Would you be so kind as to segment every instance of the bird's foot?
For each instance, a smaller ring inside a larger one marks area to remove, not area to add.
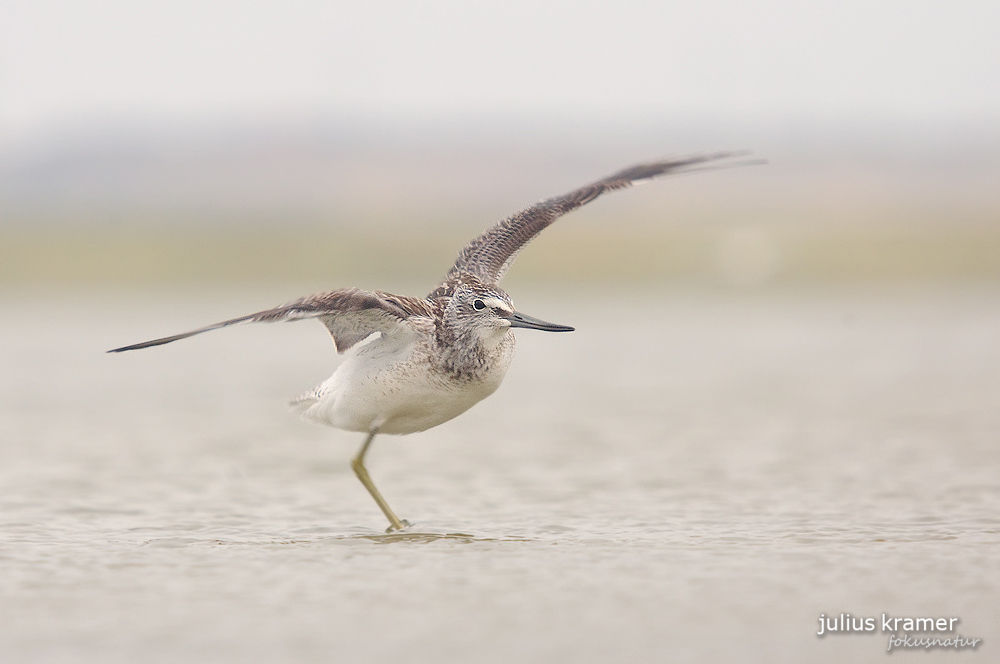
[[[400,521],[400,525],[391,524],[385,531],[388,534],[411,527],[413,525],[408,521],[404,519]]]

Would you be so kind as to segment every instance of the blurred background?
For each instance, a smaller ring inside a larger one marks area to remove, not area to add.
[[[782,0],[410,2],[0,0],[0,660],[15,662],[340,661],[573,662],[641,661],[884,662],[887,634],[815,636],[820,615],[958,617],[962,636],[982,639],[980,661],[1000,642],[1000,446],[1000,4],[996,0],[788,2]],[[499,391],[469,413],[421,435],[379,438],[367,460],[379,488],[415,530],[394,538],[349,468],[359,434],[308,426],[286,412],[286,401],[328,377],[338,360],[327,334],[317,325],[251,326],[137,353],[107,355],[102,351],[259,310],[318,290],[354,286],[418,295],[430,292],[468,240],[501,218],[639,161],[722,150],[748,150],[769,164],[672,177],[601,198],[555,224],[522,253],[503,285],[526,313],[578,327],[572,335],[518,335],[518,356]],[[921,660],[952,661],[952,651],[932,650]]]
[[[551,231],[525,254],[510,277],[523,281],[683,280],[746,288],[784,282],[987,279],[1000,277],[1000,47],[991,32],[1000,19],[996,3],[846,2],[828,6],[778,2],[510,2],[501,7],[465,2],[36,2],[4,1],[0,16],[0,282],[7,288],[72,284],[76,287],[287,280],[322,287],[411,282],[426,286],[439,277],[464,241],[501,217],[637,161],[716,150],[747,149],[771,162],[765,167],[684,177],[591,205]]]

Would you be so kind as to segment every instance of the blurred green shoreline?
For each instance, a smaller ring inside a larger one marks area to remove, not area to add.
[[[550,283],[709,281],[751,286],[769,283],[851,282],[897,280],[1000,280],[1000,223],[980,223],[831,227],[736,225],[723,226],[650,228],[648,224],[624,223],[606,226],[562,224],[543,233],[519,258],[511,277],[521,283],[544,282]],[[270,282],[314,282],[331,287],[389,280],[433,283],[447,270],[460,248],[479,230],[460,225],[366,230],[307,225],[195,226],[189,225],[135,227],[43,225],[0,228],[0,286],[167,284]]]

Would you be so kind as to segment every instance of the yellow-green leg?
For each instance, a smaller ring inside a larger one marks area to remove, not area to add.
[[[373,430],[369,434],[352,463],[353,470],[390,522],[390,526],[386,532],[391,532],[402,529],[411,525],[408,521],[399,519],[391,509],[372,481],[364,464],[364,457],[378,430]]]

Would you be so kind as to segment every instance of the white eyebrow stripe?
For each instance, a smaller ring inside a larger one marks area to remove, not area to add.
[[[493,297],[488,297],[483,299],[489,307],[494,308],[498,308],[504,311],[509,312],[513,311],[509,305],[506,302],[499,298]]]

